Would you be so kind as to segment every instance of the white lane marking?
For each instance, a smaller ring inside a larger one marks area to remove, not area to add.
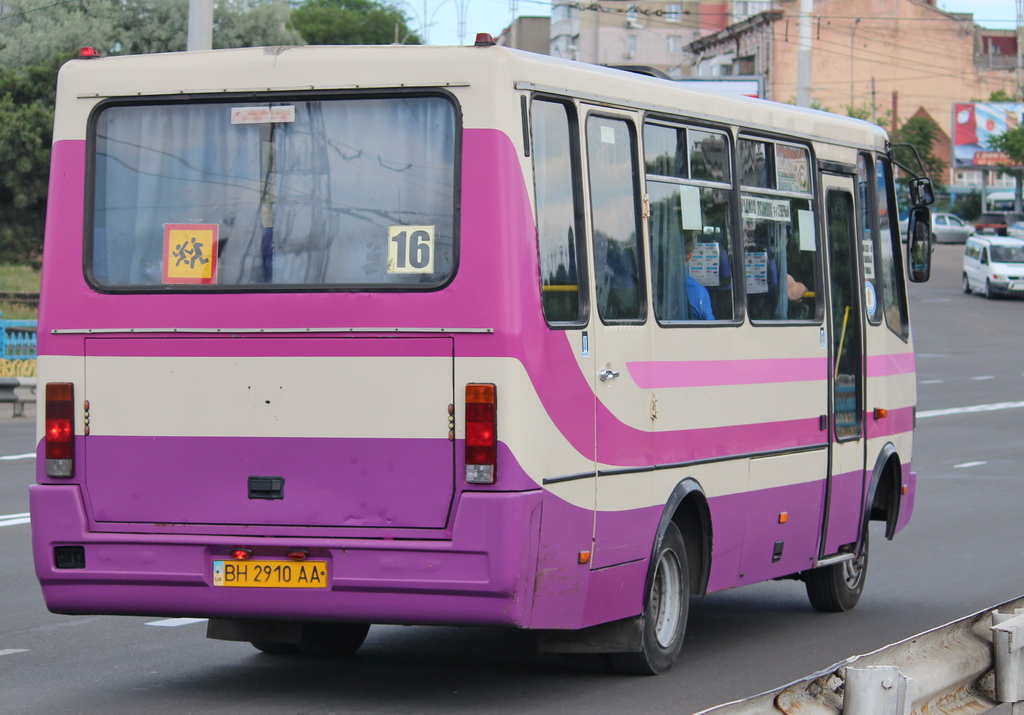
[[[24,453],[24,454],[0,456],[0,460],[8,461],[30,459],[36,459],[36,453]]]
[[[991,376],[985,375],[987,376],[975,376],[970,378],[970,380],[975,381],[984,381],[991,380],[995,379],[995,376]]]
[[[944,380],[940,379],[932,379],[930,380],[923,380],[918,384],[940,384],[944,383]]]
[[[975,461],[954,465],[954,468],[961,469],[974,467],[979,466],[985,465],[988,463],[985,461]]]
[[[923,411],[917,412],[917,417],[922,418],[960,414],[994,411],[1020,408],[1024,407],[1024,402],[1007,402],[1003,403],[999,403],[956,408]]]
[[[170,618],[146,623],[144,624],[149,626],[170,627],[175,627],[197,623],[205,622],[208,619],[202,618]]]
[[[28,512],[22,513],[4,515],[0,515],[0,527],[7,526],[11,526],[21,524],[25,524],[30,522],[30,516]]]
[[[19,653],[28,652],[28,649],[7,649],[5,650],[0,650],[0,656],[9,655]]]

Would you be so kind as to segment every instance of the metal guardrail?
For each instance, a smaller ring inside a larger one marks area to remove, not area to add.
[[[0,377],[0,403],[13,403],[13,417],[24,417],[24,404],[36,401],[36,389],[37,381],[35,377]]]
[[[985,712],[1006,703],[1012,703],[1012,715],[1024,715],[1024,596],[864,655],[855,656],[781,688],[746,699],[704,710],[696,715],[768,715],[774,713],[789,715],[944,715]]]
[[[0,292],[0,302],[3,302],[12,304],[38,308],[40,295],[38,292],[8,291]]]

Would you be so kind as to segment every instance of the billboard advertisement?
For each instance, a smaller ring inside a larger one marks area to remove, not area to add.
[[[1004,154],[992,150],[989,141],[992,136],[1001,134],[1024,124],[1024,102],[989,102],[987,103],[956,103],[953,108],[953,158],[955,167],[989,167],[1009,164],[1009,159]]]

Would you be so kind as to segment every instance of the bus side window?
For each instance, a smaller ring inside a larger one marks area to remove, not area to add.
[[[875,162],[876,188],[876,208],[879,225],[878,239],[875,253],[877,258],[876,269],[880,291],[879,300],[885,322],[891,331],[905,340],[909,337],[909,326],[903,264],[899,258],[901,254],[900,237],[896,217],[898,213],[891,165],[886,157],[878,156]]]
[[[744,189],[741,197],[745,277],[748,315],[756,321],[817,320],[818,243],[811,197],[809,156],[806,148],[749,140],[740,140],[739,153]],[[767,185],[750,185],[746,182],[759,182]]]
[[[648,122],[644,127],[645,161],[650,209],[649,228],[651,247],[653,304],[657,320],[662,323],[691,320],[730,320],[735,316],[734,308],[730,242],[730,171],[729,146],[726,134]],[[722,189],[704,185],[712,182],[722,184]],[[692,179],[700,180],[702,185],[693,185]]]
[[[580,269],[580,261],[584,253],[578,244],[582,236],[577,186],[578,168],[578,144],[574,130],[575,116],[570,105],[559,102],[537,100],[532,107],[532,134],[539,257],[543,312],[548,323],[554,325],[579,325],[585,318],[585,274]]]
[[[646,306],[637,204],[635,166],[635,135],[631,124],[624,120],[594,115],[587,119],[587,146],[593,238],[594,271],[599,315],[604,322],[643,323]]]

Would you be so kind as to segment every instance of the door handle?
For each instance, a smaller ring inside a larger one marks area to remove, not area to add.
[[[607,368],[599,372],[599,377],[601,381],[606,381],[614,379],[619,377],[620,373],[616,371]]]

